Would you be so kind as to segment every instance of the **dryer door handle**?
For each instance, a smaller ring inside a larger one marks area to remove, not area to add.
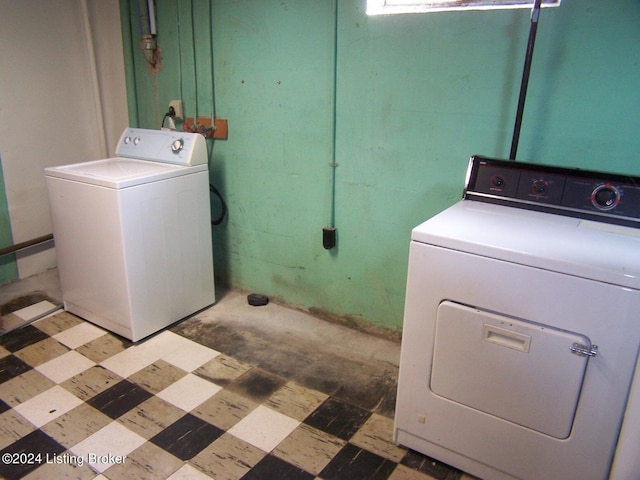
[[[571,352],[583,357],[595,357],[598,353],[598,345],[584,345],[577,343],[573,343],[570,348]]]

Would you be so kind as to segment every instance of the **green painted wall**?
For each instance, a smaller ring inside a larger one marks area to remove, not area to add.
[[[5,247],[13,245],[13,238],[11,226],[3,172],[0,160],[0,247]],[[7,254],[0,257],[0,285],[10,282],[18,278],[18,272],[16,260],[14,254]]]
[[[158,128],[171,98],[184,98],[187,115],[218,116],[229,119],[229,140],[210,142],[212,182],[221,190],[230,208],[227,220],[213,231],[217,281],[278,298],[288,303],[332,314],[393,331],[401,329],[410,228],[460,199],[468,157],[474,153],[508,157],[529,24],[529,10],[424,14],[366,17],[364,0],[339,0],[337,10],[337,40],[334,44],[334,3],[314,0],[156,0],[159,46],[162,51],[162,66],[154,72],[145,63],[140,52],[136,1],[121,0],[129,81],[130,111],[141,127]],[[640,174],[640,88],[640,3],[636,0],[564,0],[561,7],[542,10],[518,156],[522,160]],[[321,230],[335,219],[339,245],[329,252],[321,248]],[[338,163],[333,184],[331,162]]]

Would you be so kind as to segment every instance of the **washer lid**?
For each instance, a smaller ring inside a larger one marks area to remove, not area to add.
[[[582,220],[577,218],[467,200],[463,200],[413,229],[411,240],[418,242],[562,273],[636,289],[640,289],[640,229],[598,223]]]
[[[83,183],[102,186],[110,188],[119,189],[141,184],[148,183],[207,170],[207,165],[186,166],[119,157],[54,167],[45,168],[45,176],[62,178]]]

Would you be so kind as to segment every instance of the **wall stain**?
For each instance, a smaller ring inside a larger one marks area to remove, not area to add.
[[[398,342],[401,340],[402,332],[401,328],[394,329],[371,324],[365,320],[360,316],[350,314],[342,315],[334,313],[324,308],[316,307],[312,307],[301,310],[329,322],[340,325],[362,332],[385,339]]]

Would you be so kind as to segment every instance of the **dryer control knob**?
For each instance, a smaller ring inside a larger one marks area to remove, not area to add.
[[[594,207],[602,211],[609,211],[616,207],[620,201],[620,194],[617,188],[609,184],[602,184],[594,189],[591,195],[591,201]]]
[[[543,179],[537,179],[532,183],[531,188],[531,193],[538,196],[547,194],[549,186],[548,182]]]
[[[501,189],[506,186],[506,181],[504,177],[499,174],[495,174],[497,175],[492,176],[490,180],[491,187],[499,189]]]

